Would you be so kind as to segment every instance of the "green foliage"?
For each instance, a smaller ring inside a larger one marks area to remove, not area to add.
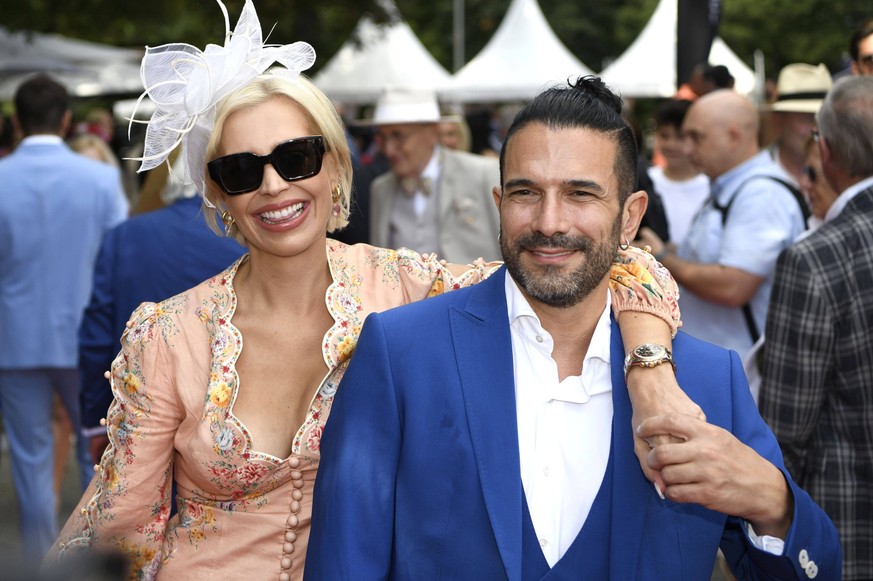
[[[223,41],[224,21],[214,0],[0,0],[4,27],[51,32],[121,46],[139,47],[183,40],[197,46]],[[850,30],[863,19],[873,14],[869,0],[724,0],[721,36],[744,61],[751,66],[756,48],[765,54],[767,74],[774,77],[782,65],[792,62],[824,62],[834,71],[841,67]],[[658,0],[613,0],[606,2],[570,0],[540,0],[540,5],[559,38],[589,67],[598,72],[632,42],[653,12]],[[385,16],[377,7],[377,0],[255,0],[264,29],[268,30],[275,24],[269,41],[281,43],[304,39],[315,46],[320,56],[318,66],[326,62],[349,36],[361,15],[368,11],[384,21]],[[448,69],[452,70],[452,1],[395,0],[400,11],[433,55]],[[498,26],[511,0],[465,0],[465,58],[470,59],[483,47]],[[239,14],[244,0],[226,0],[232,26]]]

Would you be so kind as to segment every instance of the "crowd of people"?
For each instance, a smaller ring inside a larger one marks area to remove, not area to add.
[[[18,87],[11,124],[21,139],[0,161],[0,404],[19,510],[23,558],[49,578],[93,574],[85,564],[105,558],[129,579],[267,578],[292,579],[708,579],[718,557],[736,578],[873,579],[873,200],[873,20],[859,26],[850,38],[851,75],[834,80],[825,66],[794,62],[780,70],[773,100],[761,106],[735,91],[727,68],[701,64],[689,84],[653,109],[653,151],[647,153],[619,95],[594,75],[558,83],[527,103],[505,105],[483,139],[475,114],[443,109],[432,91],[386,89],[368,117],[344,120],[334,103],[304,76],[316,55],[309,44],[266,45],[252,0],[246,0],[236,28],[205,52],[184,43],[147,48],[142,65],[145,92],[156,104],[138,161],[146,178],[134,197],[111,147],[112,121],[99,109],[74,124],[67,90],[48,75],[36,75]],[[58,514],[58,480],[72,447],[84,493],[72,514]]]

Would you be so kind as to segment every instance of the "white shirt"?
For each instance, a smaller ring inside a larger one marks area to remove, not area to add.
[[[437,186],[440,173],[439,154],[439,146],[434,148],[432,157],[423,171],[420,177],[430,179],[431,183],[431,191],[430,195],[426,195],[420,189],[415,192],[411,198],[416,216],[421,217],[424,213],[429,203],[433,203],[437,190]]]
[[[862,191],[873,186],[873,175],[851,186],[842,192],[832,204],[825,216],[824,221],[826,223],[837,217],[851,200]]]
[[[709,180],[705,174],[698,174],[690,179],[679,181],[671,179],[665,175],[663,168],[654,166],[647,169],[656,192],[661,196],[668,225],[671,242],[679,245],[685,238],[695,215],[709,195]]]
[[[513,280],[507,272],[505,286],[512,342],[521,478],[531,518],[544,555],[551,568],[566,553],[583,526],[603,480],[610,452],[613,410],[610,368],[610,295],[606,293],[603,312],[596,326],[582,366],[582,375],[569,377],[559,383],[557,365],[552,357],[554,342]]]

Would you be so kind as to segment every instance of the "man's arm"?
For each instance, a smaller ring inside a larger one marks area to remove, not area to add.
[[[305,579],[316,581],[386,579],[389,574],[394,528],[395,481],[401,442],[400,421],[382,325],[378,314],[371,314],[364,325],[353,357],[335,397],[320,445],[321,457],[314,493],[311,530],[306,560]]]
[[[678,257],[673,251],[672,246],[664,243],[651,229],[643,228],[638,235],[640,243],[651,247],[651,251],[670,272],[679,284],[702,299],[730,307],[740,307],[752,300],[765,278],[738,268],[730,267],[719,264],[706,264],[689,261]]]
[[[640,437],[647,438],[654,434],[671,433],[683,442],[660,445],[650,452],[648,460],[654,469],[659,469],[666,484],[665,494],[671,501],[698,504],[729,516],[722,547],[735,572],[742,578],[768,579],[807,578],[810,570],[815,569],[821,579],[839,579],[841,567],[841,553],[838,534],[831,520],[790,477],[784,468],[780,451],[774,436],[757,412],[746,382],[739,357],[731,351],[729,376],[713,370],[714,377],[729,377],[731,395],[729,417],[723,419],[730,431],[686,415],[676,414],[646,420],[639,428]],[[745,523],[750,524],[758,537],[766,535],[783,540],[782,554],[763,549],[751,540]],[[711,385],[707,389],[727,389],[723,383]]]
[[[702,299],[729,307],[741,307],[751,301],[766,279],[741,269],[715,264],[704,264],[688,261],[680,258],[674,254],[668,254],[662,257],[662,262],[670,271],[679,284]]]

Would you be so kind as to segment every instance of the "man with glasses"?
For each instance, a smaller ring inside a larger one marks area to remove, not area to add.
[[[873,75],[873,18],[860,24],[855,30],[850,38],[849,49],[851,57],[851,70],[854,75]]]
[[[873,75],[841,78],[831,90],[817,116],[822,172],[816,179],[826,179],[839,195],[827,211],[823,225],[781,255],[776,266],[766,326],[767,342],[759,402],[761,414],[777,435],[790,474],[832,518],[839,531],[844,550],[842,580],[873,579],[873,429],[873,284],[873,110]]]
[[[744,357],[759,338],[765,322],[773,272],[778,256],[805,228],[805,202],[790,188],[788,175],[758,145],[759,116],[756,107],[746,98],[731,90],[718,90],[697,99],[688,111],[683,124],[692,162],[710,178],[710,195],[693,220],[687,236],[677,250],[665,244],[649,229],[642,230],[640,238],[652,247],[652,252],[670,271],[682,288],[680,301],[685,330],[693,335],[737,352]]]
[[[370,187],[370,244],[393,248],[406,247],[421,253],[434,253],[451,262],[468,263],[481,257],[492,261],[501,257],[498,241],[498,216],[490,197],[490,190],[500,181],[497,160],[439,147],[439,123],[441,119],[435,95],[431,92],[387,90],[378,101],[373,119],[367,122],[375,127],[375,139],[388,159],[391,170],[375,179]]]

